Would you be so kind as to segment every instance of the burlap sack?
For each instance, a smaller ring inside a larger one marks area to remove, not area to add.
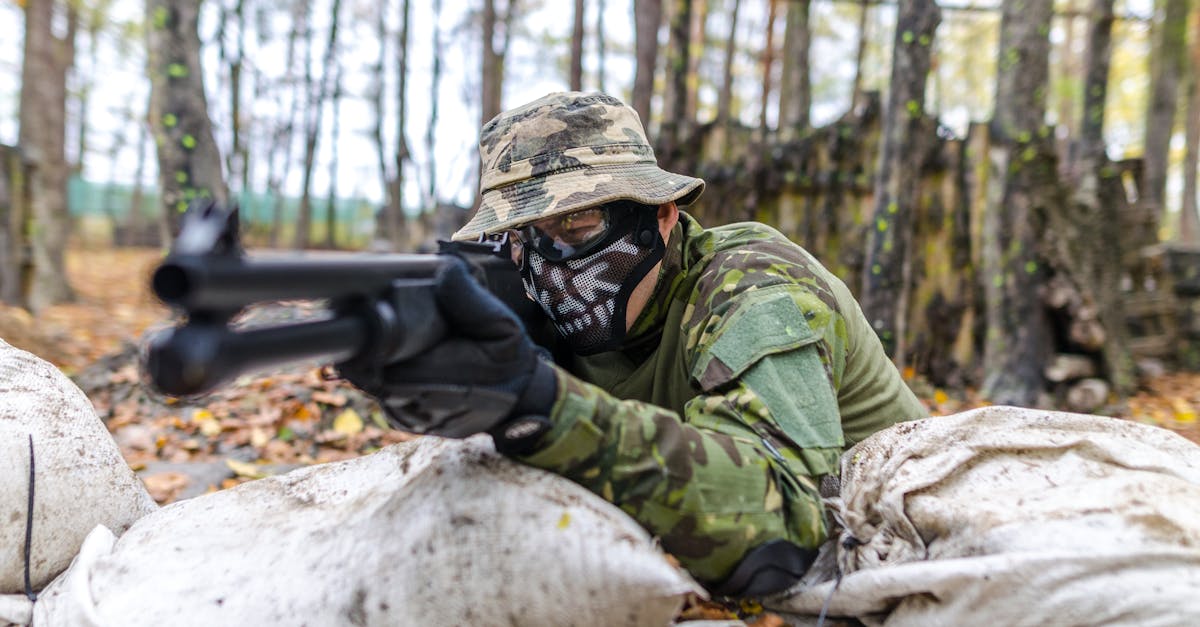
[[[833,502],[847,529],[836,542],[844,578],[808,586],[768,603],[773,608],[813,616],[827,603],[831,616],[853,616],[871,625],[1200,625],[1200,447],[1166,430],[1118,419],[1008,407],[992,407],[897,425],[860,442],[843,458],[841,498]]]
[[[24,589],[24,554],[30,469],[30,435],[33,441],[35,494],[30,566],[31,584],[36,590],[42,587],[69,565],[87,534],[99,524],[120,533],[140,517],[156,509],[156,505],[127,464],[86,396],[54,366],[0,340],[0,593],[15,593]]]
[[[71,568],[43,593],[33,609],[34,626],[285,625],[546,625],[668,625],[687,593],[700,590],[688,576],[669,563],[642,528],[617,508],[566,479],[509,461],[494,452],[489,438],[482,436],[463,441],[423,438],[353,460],[303,469],[169,505],[139,521],[118,539],[99,527]]]

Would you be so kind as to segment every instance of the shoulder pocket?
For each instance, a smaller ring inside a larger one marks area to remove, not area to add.
[[[793,286],[783,285],[747,294],[727,319],[721,322],[705,346],[698,347],[697,359],[692,364],[691,377],[704,391],[709,392],[735,379],[764,356],[795,349],[816,342],[819,338],[808,322],[809,317],[796,302]]]

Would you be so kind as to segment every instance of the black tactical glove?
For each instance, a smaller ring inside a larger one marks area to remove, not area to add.
[[[550,426],[546,417],[554,401],[557,385],[553,370],[541,357],[542,351],[532,342],[516,315],[469,274],[467,264],[451,256],[435,279],[434,298],[447,330],[445,338],[421,355],[386,365],[381,372],[360,372],[351,364],[338,365],[342,376],[378,399],[393,426],[404,431],[450,437],[463,437],[490,430],[500,449],[516,453],[531,446]]]

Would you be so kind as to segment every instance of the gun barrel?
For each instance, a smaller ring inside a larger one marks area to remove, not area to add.
[[[169,257],[155,271],[152,278],[153,292],[166,304],[192,311],[236,311],[253,302],[295,299],[336,299],[354,296],[375,296],[385,292],[395,279],[431,278],[445,259],[437,255],[406,254],[354,256],[326,255],[316,257],[284,256],[262,257],[216,257],[189,255]]]
[[[341,316],[333,319],[268,328],[237,331],[231,330],[223,324],[198,322],[167,330],[151,338],[145,364],[146,372],[157,389],[170,395],[187,396],[208,392],[246,372],[284,363],[307,359],[335,362],[351,358],[362,349],[369,335],[369,321],[357,316]]]

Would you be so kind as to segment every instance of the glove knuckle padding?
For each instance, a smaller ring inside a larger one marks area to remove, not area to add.
[[[436,277],[434,292],[438,313],[445,321],[446,335],[423,354],[384,366],[377,386],[363,388],[379,399],[391,422],[403,430],[453,437],[462,437],[491,429],[508,419],[512,415],[529,385],[538,362],[537,350],[520,321],[508,307],[471,276],[465,263],[455,258],[449,258]],[[371,379],[358,374],[347,376],[371,386]]]

